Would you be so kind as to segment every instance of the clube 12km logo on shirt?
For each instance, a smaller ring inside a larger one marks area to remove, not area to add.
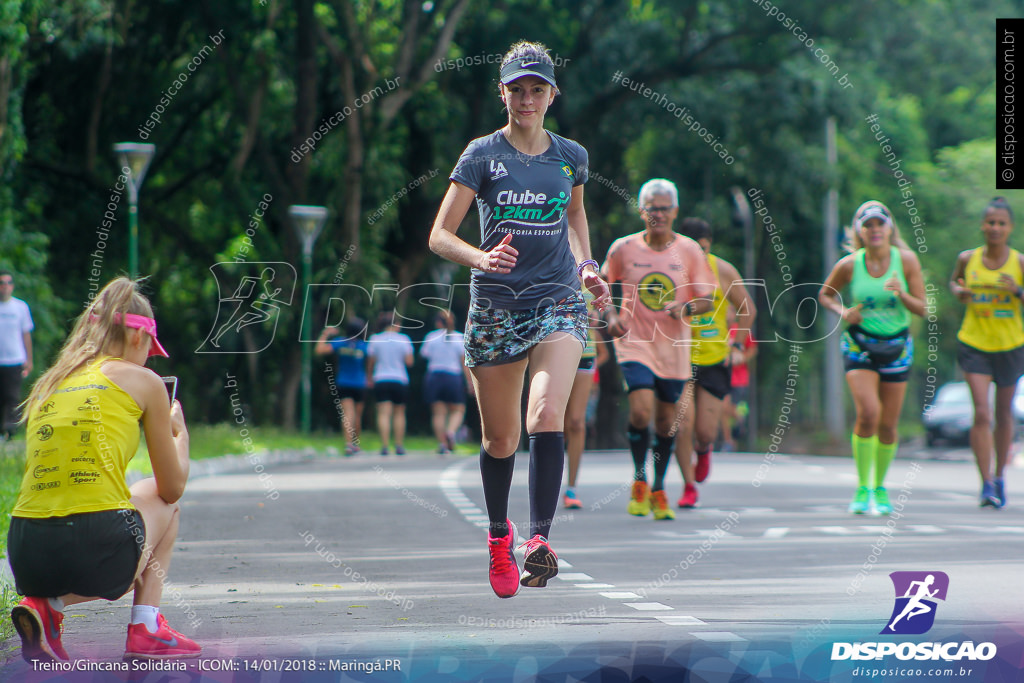
[[[889,575],[894,587],[895,595],[893,610],[880,635],[921,635],[930,630],[934,624],[939,601],[945,602],[949,586],[949,576],[942,571],[896,571]],[[976,644],[972,641],[952,641],[946,642],[834,642],[831,657],[832,661],[849,660],[880,660],[886,657],[894,656],[900,660],[984,661],[992,659],[998,652],[994,643],[986,642]]]

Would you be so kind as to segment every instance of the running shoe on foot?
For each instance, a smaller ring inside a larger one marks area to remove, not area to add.
[[[851,513],[861,515],[867,513],[871,505],[872,497],[872,490],[862,485],[857,491],[847,510]]]
[[[888,496],[887,491],[884,487],[876,487],[873,492],[873,497],[875,505],[875,512],[879,515],[885,516],[890,514],[893,509]]]
[[[697,453],[697,460],[695,468],[695,480],[699,483],[704,482],[708,476],[710,471],[711,457],[711,450],[710,447],[706,453]]]
[[[547,539],[543,536],[537,534],[524,544],[525,548],[524,570],[520,579],[520,584],[529,587],[545,587],[549,579],[553,578],[558,572],[558,558],[548,543]]]
[[[581,502],[572,488],[567,488],[563,499],[564,507],[568,509],[581,509],[583,506]]]
[[[995,488],[993,482],[989,481],[985,481],[981,493],[979,506],[982,507],[990,506],[996,508],[1001,507],[999,503],[999,498],[997,498]]]
[[[388,447],[382,447],[380,450],[380,455],[382,456],[386,456],[390,453]]]
[[[358,453],[359,449],[355,444],[347,444],[345,448],[345,455],[348,457],[353,456]]]
[[[489,571],[489,579],[491,587],[499,598],[510,598],[517,593],[519,586],[519,570],[513,552],[513,548],[515,537],[515,529],[511,522],[507,520],[508,532],[507,536],[495,538],[488,534],[488,545],[490,558]]]
[[[197,657],[201,654],[201,648],[197,643],[169,627],[163,614],[157,614],[157,632],[150,632],[145,624],[129,624],[125,651],[123,659],[175,659]]]
[[[22,640],[22,657],[27,663],[34,660],[47,661],[69,660],[69,657],[61,642],[64,615],[51,607],[47,598],[27,597],[12,609],[11,616],[14,626]]]
[[[406,453],[404,446],[396,446],[396,455],[400,456],[404,456]]]
[[[1003,478],[995,478],[993,481],[995,498],[1000,502],[996,507],[1000,508],[1006,505],[1005,486]]]
[[[631,499],[627,507],[627,512],[632,515],[641,516],[645,516],[650,513],[650,490],[648,484],[644,481],[634,481],[632,486]]]
[[[666,494],[664,490],[651,491],[651,505],[653,512],[654,520],[671,520],[675,519],[675,513],[671,508]]]
[[[696,486],[689,484],[685,484],[681,498],[677,502],[678,507],[683,508],[693,508],[697,507],[698,497]]]
[[[456,442],[456,435],[453,433],[449,433],[445,435],[446,445],[449,451],[450,452],[454,453]]]

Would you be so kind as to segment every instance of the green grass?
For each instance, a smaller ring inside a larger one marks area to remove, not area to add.
[[[7,562],[6,543],[10,519],[10,512],[14,507],[24,470],[24,440],[15,440],[0,445],[0,513],[0,561]],[[20,598],[15,592],[13,586],[0,582],[0,643],[14,637],[14,629],[10,620],[6,616]]]

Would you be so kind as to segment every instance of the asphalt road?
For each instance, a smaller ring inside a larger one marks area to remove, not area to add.
[[[193,479],[183,500],[183,521],[162,609],[170,624],[204,645],[202,673],[194,660],[180,677],[227,681],[356,680],[609,680],[723,680],[860,680],[858,666],[890,669],[874,680],[1019,680],[1024,656],[1024,473],[1015,465],[1008,476],[1009,507],[999,511],[977,507],[977,473],[961,452],[908,449],[894,462],[887,481],[894,504],[904,494],[903,510],[892,518],[850,516],[845,509],[857,482],[849,458],[717,453],[697,510],[679,510],[672,522],[626,515],[631,467],[626,452],[587,453],[581,475],[582,510],[560,510],[550,539],[562,562],[559,576],[542,589],[523,588],[514,599],[498,600],[487,583],[486,521],[476,459],[432,456],[324,458]],[[95,602],[69,608],[64,643],[74,660],[119,663],[130,599],[113,603]],[[894,607],[894,571],[946,572],[950,589],[926,635],[879,636]],[[993,642],[999,653],[989,661],[925,662],[900,660],[831,661],[835,642]],[[527,457],[519,454],[509,513],[522,530],[528,529]],[[16,658],[0,669],[0,680],[80,680],[63,673],[35,671]],[[669,491],[674,501],[681,489],[678,471],[669,473]],[[164,672],[136,672],[131,680],[166,680]],[[130,675],[89,672],[84,680],[120,679]]]

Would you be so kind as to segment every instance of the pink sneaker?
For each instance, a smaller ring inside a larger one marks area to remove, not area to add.
[[[697,453],[697,460],[695,468],[695,479],[699,484],[705,481],[709,475],[711,463],[711,456],[712,452],[710,448],[704,453]]]
[[[69,660],[69,657],[61,642],[64,615],[52,608],[46,598],[34,597],[26,597],[12,609],[11,618],[22,642],[22,657],[28,662],[35,660],[48,661]]]
[[[683,494],[678,501],[678,507],[683,508],[694,508],[697,506],[698,496],[696,486],[689,484],[685,484]]]
[[[557,575],[558,571],[558,559],[545,537],[537,534],[524,544],[526,552],[524,563],[524,569],[520,581],[521,585],[529,587],[545,587],[548,580]]]
[[[201,647],[195,642],[169,627],[164,616],[161,614],[157,616],[158,628],[155,633],[149,631],[145,624],[130,624],[128,629],[124,659],[140,658],[145,659],[173,659],[197,657],[201,654]]]
[[[508,532],[507,536],[495,538],[488,535],[488,545],[490,557],[489,572],[489,579],[491,587],[499,598],[511,598],[518,592],[519,584],[519,570],[513,552],[515,529],[511,522],[507,520]]]

